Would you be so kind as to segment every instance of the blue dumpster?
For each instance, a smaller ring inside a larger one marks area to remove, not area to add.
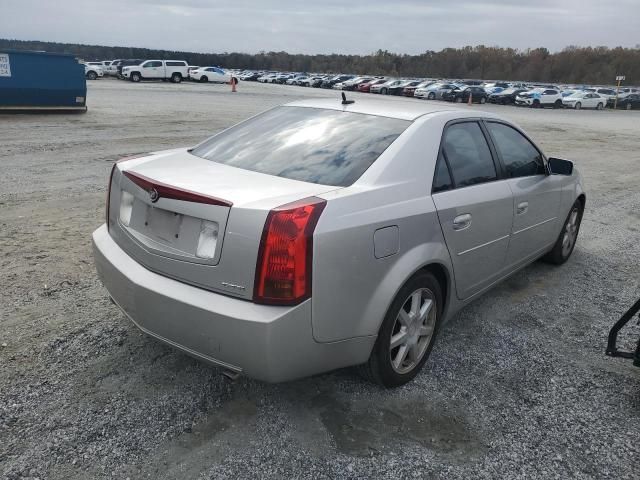
[[[83,67],[73,55],[67,54],[14,50],[0,50],[0,111],[18,111],[41,110],[64,111],[77,110],[86,111],[86,81]]]

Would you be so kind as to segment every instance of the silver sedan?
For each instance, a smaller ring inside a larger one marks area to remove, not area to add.
[[[284,381],[357,364],[365,377],[391,388],[413,379],[427,360],[441,325],[465,305],[500,281],[539,258],[561,265],[573,252],[585,204],[581,177],[570,161],[547,157],[519,127],[495,115],[452,106],[361,99],[351,105],[331,100],[302,101],[274,108],[213,136],[193,148],[174,149],[122,160],[113,166],[108,191],[106,223],[92,234],[97,271],[112,298],[140,329],[159,340],[211,364],[269,382]]]

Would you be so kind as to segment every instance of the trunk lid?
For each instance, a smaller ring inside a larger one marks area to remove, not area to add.
[[[110,188],[108,225],[110,234],[123,250],[152,271],[201,287],[249,299],[252,297],[257,255],[263,228],[268,212],[275,207],[310,196],[320,195],[337,188],[293,180],[231,167],[191,155],[186,148],[157,153],[119,163],[115,167]]]

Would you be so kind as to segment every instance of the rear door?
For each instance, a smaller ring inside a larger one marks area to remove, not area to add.
[[[508,183],[501,179],[501,170],[491,151],[483,128],[479,122],[465,120],[448,124],[443,134],[441,149],[437,163],[432,194],[444,236],[453,264],[457,296],[461,299],[469,298],[500,278],[504,269],[513,217],[513,197]]]
[[[545,251],[556,239],[558,228],[562,178],[560,176],[548,175],[543,155],[537,147],[519,130],[508,124],[492,120],[485,123],[503,167],[504,173],[514,198],[514,218],[506,264],[509,269],[527,261]]]

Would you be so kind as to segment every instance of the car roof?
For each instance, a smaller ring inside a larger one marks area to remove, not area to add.
[[[355,113],[367,114],[412,121],[424,115],[445,112],[459,112],[461,117],[468,117],[470,112],[466,109],[438,102],[425,102],[399,101],[396,99],[364,99],[358,98],[354,103],[346,105],[342,105],[342,99],[337,95],[335,99],[311,99],[292,102],[284,106],[289,106],[324,109],[347,111]],[[486,112],[473,111],[473,116],[482,116],[493,117],[493,115]]]

